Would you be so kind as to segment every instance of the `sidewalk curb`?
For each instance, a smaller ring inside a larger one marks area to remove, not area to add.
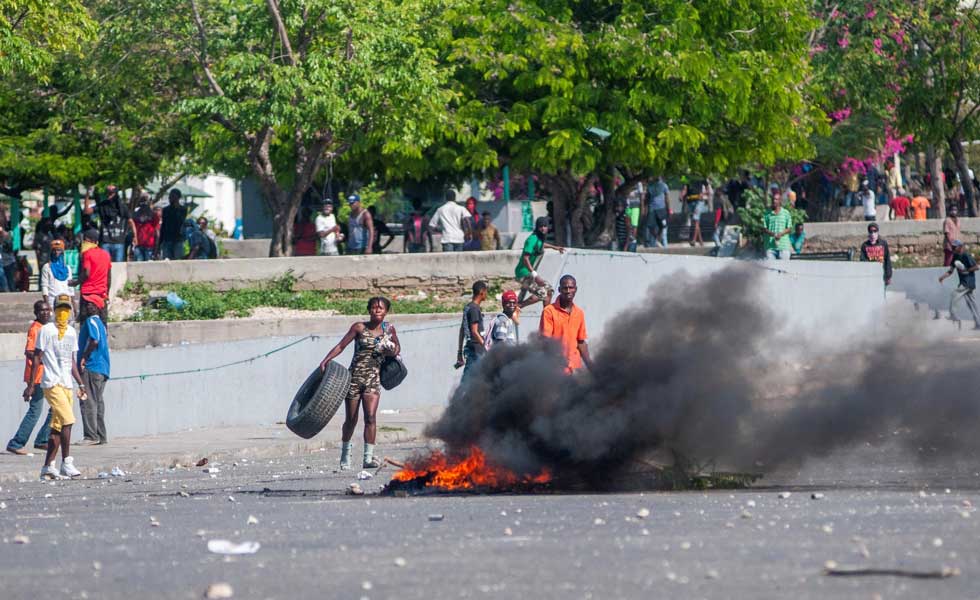
[[[249,446],[233,449],[225,449],[193,453],[188,451],[162,453],[159,458],[117,462],[96,467],[90,465],[81,465],[82,479],[96,479],[99,472],[109,472],[114,467],[118,467],[126,473],[126,477],[160,468],[170,468],[177,462],[185,468],[199,468],[194,466],[201,458],[207,458],[209,464],[230,462],[240,458],[257,459],[275,458],[298,453],[306,453],[323,448],[335,447],[339,450],[340,438],[336,435],[326,435],[310,439],[294,438],[290,441],[284,439],[283,443],[263,447]],[[37,450],[29,467],[26,461],[24,471],[0,473],[0,483],[37,481],[43,458],[43,451]],[[396,431],[378,432],[377,441],[379,445],[412,442],[423,438],[422,434],[406,431]]]

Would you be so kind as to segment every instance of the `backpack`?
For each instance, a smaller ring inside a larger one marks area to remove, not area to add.
[[[216,241],[211,239],[212,238],[202,231],[202,233],[208,245],[207,252],[207,259],[214,259],[218,258],[218,253]]]

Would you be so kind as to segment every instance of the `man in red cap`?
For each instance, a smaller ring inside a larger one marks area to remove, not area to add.
[[[515,345],[519,343],[519,324],[520,310],[518,306],[518,297],[516,291],[508,290],[503,293],[501,300],[503,312],[495,317],[491,324],[488,332],[485,337],[488,350],[497,344],[510,345]]]
[[[108,323],[108,310],[107,303],[111,281],[111,259],[109,253],[98,246],[98,232],[92,228],[83,232],[83,239],[79,272],[77,281],[72,281],[71,285],[80,285],[80,292],[81,300],[91,302],[99,311],[99,315],[104,323]]]

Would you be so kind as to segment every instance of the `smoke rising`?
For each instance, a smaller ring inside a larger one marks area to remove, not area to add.
[[[726,468],[772,469],[904,431],[895,439],[922,458],[968,456],[980,449],[980,436],[976,435],[980,406],[975,397],[980,375],[951,345],[922,345],[900,338],[878,339],[870,332],[856,344],[818,352],[801,361],[792,358],[808,345],[805,336],[786,333],[757,290],[762,289],[755,270],[734,266],[702,280],[680,272],[668,278],[670,285],[651,288],[646,301],[621,313],[606,326],[600,347],[593,347],[594,372],[566,376],[556,343],[538,338],[518,347],[497,347],[480,362],[469,382],[456,390],[444,415],[427,429],[428,436],[444,440],[450,452],[462,452],[476,443],[493,462],[521,474],[535,474],[546,468],[556,475],[598,484],[631,467],[633,461],[659,451],[673,451],[697,464],[715,463]],[[526,332],[537,323],[523,323]]]

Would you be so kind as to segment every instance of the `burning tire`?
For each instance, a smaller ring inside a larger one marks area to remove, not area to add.
[[[331,361],[327,366],[326,372],[322,372],[317,367],[306,380],[295,395],[287,414],[286,425],[292,432],[305,439],[313,438],[327,425],[343,402],[350,386],[350,371],[335,361]]]

